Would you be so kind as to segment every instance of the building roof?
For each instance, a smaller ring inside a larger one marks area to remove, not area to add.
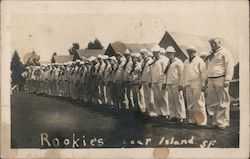
[[[151,50],[151,48],[156,44],[154,43],[125,43],[125,44],[127,48],[128,49],[132,52],[136,53],[137,52],[138,52],[142,49],[144,48],[150,50]]]
[[[78,50],[77,50],[80,57],[83,56],[87,58],[89,58],[91,56],[95,56],[95,57],[100,54],[103,55],[105,55],[103,54],[107,51],[104,49],[80,49]]]
[[[131,50],[129,51],[135,53],[140,51],[140,49],[145,48],[149,50],[153,47],[154,43],[125,43],[118,41],[117,41],[113,43],[110,43],[105,54],[110,55],[110,51],[112,55],[113,54],[118,54],[118,53],[122,54],[124,53],[126,49],[127,49]]]
[[[51,64],[51,61],[40,61],[41,66],[43,64]]]
[[[55,61],[58,63],[62,63],[70,61],[74,60],[73,59],[73,55],[57,55],[55,56],[54,57]]]
[[[113,47],[111,48],[115,51],[114,52],[118,53],[118,52],[122,54],[126,49],[126,46],[123,42],[117,41],[108,45],[110,46],[108,47]]]

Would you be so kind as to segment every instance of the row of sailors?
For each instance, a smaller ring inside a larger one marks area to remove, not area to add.
[[[162,116],[169,120],[177,121],[182,124],[186,116],[185,102],[187,107],[189,116],[189,123],[200,125],[207,125],[207,110],[209,114],[213,116],[213,125],[223,129],[229,125],[229,111],[230,99],[228,91],[229,82],[232,78],[233,74],[233,67],[231,55],[228,51],[220,47],[220,42],[218,38],[208,40],[212,48],[206,62],[198,56],[195,48],[191,46],[186,50],[189,56],[183,63],[179,58],[175,57],[177,51],[170,45],[166,50],[157,45],[152,48],[150,53],[147,49],[141,49],[139,53],[131,53],[126,49],[124,56],[110,57],[103,55],[98,55],[97,58],[91,57],[87,59],[83,57],[82,60],[76,60],[76,62],[70,62],[60,65],[56,63],[51,65],[44,65],[34,70],[29,69],[26,73],[27,88],[28,92],[44,93],[53,96],[58,96],[69,97],[96,104],[106,104],[128,109],[133,108],[145,112],[150,116]],[[205,101],[204,93],[207,89],[208,95],[208,99]],[[184,94],[186,98],[184,102]]]

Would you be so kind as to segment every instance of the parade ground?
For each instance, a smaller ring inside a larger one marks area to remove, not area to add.
[[[105,148],[136,147],[198,147],[234,148],[239,147],[239,111],[231,111],[230,116],[230,127],[223,130],[210,127],[200,127],[192,125],[181,125],[158,118],[152,119],[131,110],[123,110],[115,108],[111,108],[105,105],[92,105],[64,99],[57,97],[49,97],[40,95],[30,94],[24,92],[14,93],[11,97],[11,147],[14,148]],[[211,124],[211,119],[209,116],[207,124]]]

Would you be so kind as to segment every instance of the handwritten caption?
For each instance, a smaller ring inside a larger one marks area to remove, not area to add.
[[[105,140],[101,137],[96,137],[88,138],[87,139],[85,135],[80,136],[82,137],[77,137],[74,132],[71,137],[65,138],[54,137],[50,137],[48,133],[41,133],[40,136],[40,142],[42,147],[45,148],[54,148],[63,147],[78,148],[91,147],[96,148],[100,147],[105,147]],[[190,145],[194,147],[196,147],[195,145],[199,146],[201,148],[210,148],[215,146],[217,141],[215,140],[204,140],[200,141],[200,143],[195,142],[195,138],[196,137],[192,136],[190,138],[182,139],[177,139],[174,137],[169,138],[163,137],[161,137],[158,139],[147,138],[143,139],[125,139],[121,141],[123,146],[126,147],[137,146],[148,147],[157,145],[160,146],[166,146],[185,147],[185,145]]]

